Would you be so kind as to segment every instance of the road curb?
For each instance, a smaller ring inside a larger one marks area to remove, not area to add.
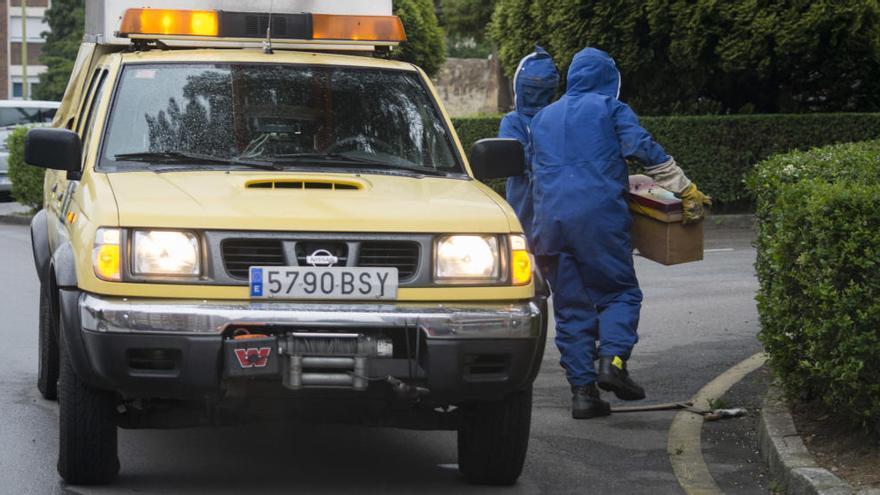
[[[715,215],[709,214],[704,221],[704,230],[754,230],[756,226],[756,219],[754,214],[721,214]]]
[[[686,495],[723,495],[722,491],[714,480],[702,455],[702,429],[704,421],[704,416],[685,410],[680,412],[674,417],[668,433],[667,452],[675,476]],[[734,385],[765,364],[767,358],[764,353],[757,353],[726,370],[703,387],[690,399],[696,408],[709,407],[710,401],[721,397]]]
[[[772,477],[783,485],[786,495],[840,495],[869,494],[869,491],[857,492],[847,483],[826,469],[818,466],[797,432],[787,405],[782,397],[782,391],[776,386],[771,384],[764,401],[758,428],[758,440],[762,456],[767,463]]]
[[[33,216],[31,215],[0,215],[0,224],[19,225],[29,225]]]

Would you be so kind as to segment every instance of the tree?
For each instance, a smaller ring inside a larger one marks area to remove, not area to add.
[[[722,2],[714,0],[541,0],[497,0],[489,36],[499,44],[501,60],[509,74],[536,42],[545,46],[564,69],[575,52],[587,45],[603,49],[615,57],[623,76],[622,96],[642,113],[703,113],[841,111],[880,111],[880,5],[874,0],[733,0]]]
[[[401,18],[407,35],[407,41],[401,44],[399,48],[392,51],[390,57],[396,59],[416,64],[421,67],[430,77],[437,73],[445,60],[445,35],[443,30],[439,25],[432,0],[394,0],[394,14]]]
[[[84,0],[53,0],[52,5],[45,13],[51,31],[41,33],[46,42],[43,46],[41,60],[48,68],[46,72],[40,75],[40,83],[33,93],[37,99],[59,101],[63,96],[83,37],[84,23]]]
[[[477,42],[483,41],[495,7],[495,0],[440,0],[443,15],[444,26],[448,34],[473,38]]]
[[[442,14],[441,24],[447,32],[447,52],[450,57],[473,58],[484,58],[493,52],[493,46],[487,37],[487,31],[495,5],[495,0],[438,0]]]

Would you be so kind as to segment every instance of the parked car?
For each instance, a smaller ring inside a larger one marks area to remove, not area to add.
[[[6,139],[14,128],[21,125],[45,125],[51,123],[61,102],[24,100],[0,100],[0,198],[8,198],[11,190],[11,182],[8,176],[8,151],[6,147]]]

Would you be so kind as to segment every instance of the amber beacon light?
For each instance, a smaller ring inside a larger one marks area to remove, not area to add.
[[[399,18],[395,16],[355,16],[320,14],[312,14],[313,30],[313,39],[367,41],[393,41],[402,42],[406,40],[404,28]]]
[[[169,36],[228,38],[264,38],[267,30],[254,27],[266,24],[272,19],[272,38],[277,40],[322,41],[340,41],[391,44],[400,43],[407,39],[401,20],[396,16],[366,16],[299,13],[295,14],[244,12],[177,10],[139,8],[126,10],[118,34],[124,37],[154,37]]]
[[[198,11],[154,9],[128,9],[124,15],[120,30],[120,34],[171,35],[219,37],[219,28],[218,11]]]

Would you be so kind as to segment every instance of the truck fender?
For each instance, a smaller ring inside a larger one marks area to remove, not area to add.
[[[52,257],[51,265],[54,273],[57,286],[60,289],[77,289],[77,280],[75,258],[72,247],[69,242],[64,242],[55,252]]]
[[[75,289],[58,289],[58,309],[60,313],[59,345],[63,347],[62,352],[66,354],[77,377],[93,388],[108,390],[112,390],[112,384],[107,383],[95,374],[90,364],[82,334],[79,304],[81,292]]]
[[[41,209],[33,218],[30,224],[30,235],[35,266],[38,277],[42,285],[46,284],[48,279],[51,254],[48,235],[48,226],[46,209]]]

